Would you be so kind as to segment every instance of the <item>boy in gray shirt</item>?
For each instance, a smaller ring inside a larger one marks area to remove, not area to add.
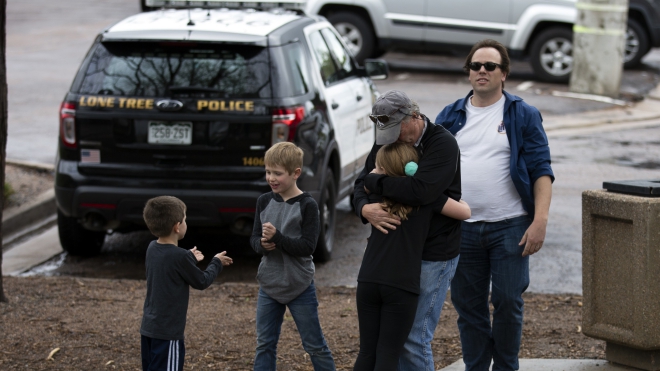
[[[188,251],[178,247],[178,241],[184,237],[187,230],[186,217],[186,205],[176,197],[168,196],[161,196],[150,199],[143,210],[143,216],[148,228],[158,239],[150,243],[146,255],[147,290],[144,306],[144,312],[140,331],[141,335],[141,354],[143,371],[157,370],[182,371],[185,356],[184,335],[189,298],[189,285],[200,291],[210,286],[223,267],[232,264],[232,259],[226,256],[226,252],[216,254],[204,272],[195,265],[203,259],[203,254],[196,247]]]
[[[260,287],[257,305],[256,323],[257,345],[254,366],[254,371],[275,370],[277,345],[285,311],[288,306],[300,334],[304,349],[310,356],[315,371],[335,370],[334,360],[325,340],[320,324],[317,311],[318,303],[313,279],[315,270],[312,255],[317,243],[319,232],[319,211],[315,200],[307,193],[301,191],[297,186],[296,181],[300,175],[303,162],[303,151],[290,142],[282,142],[274,145],[265,154],[266,179],[273,191],[262,195],[257,202],[254,227],[250,241],[252,248],[258,253],[263,254],[257,276]]]

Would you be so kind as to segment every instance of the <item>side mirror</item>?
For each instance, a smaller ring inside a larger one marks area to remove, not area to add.
[[[389,73],[389,69],[386,61],[381,59],[366,59],[364,62],[364,66],[366,74],[373,80],[382,80],[387,79]]]

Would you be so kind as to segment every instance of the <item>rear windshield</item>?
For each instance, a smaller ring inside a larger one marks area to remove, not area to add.
[[[266,48],[255,46],[199,43],[164,42],[109,42],[98,44],[84,74],[79,94],[88,94],[153,97],[175,96],[237,98],[268,98],[272,97],[268,53]]]

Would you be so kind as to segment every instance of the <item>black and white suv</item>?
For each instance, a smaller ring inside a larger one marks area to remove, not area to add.
[[[175,195],[187,203],[187,223],[193,229],[228,229],[237,234],[251,234],[257,196],[268,191],[263,164],[264,153],[273,143],[291,140],[304,150],[304,168],[298,185],[313,196],[320,205],[322,229],[315,257],[321,261],[329,259],[333,243],[336,202],[352,193],[352,186],[374,141],[374,127],[368,116],[377,93],[369,76],[387,78],[387,67],[382,61],[366,61],[364,68],[357,65],[337,32],[325,19],[282,8],[283,1],[258,3],[271,9],[233,9],[243,2],[205,1],[206,6],[218,4],[217,8],[169,9],[133,15],[98,34],[60,108],[60,133],[55,185],[60,239],[63,248],[71,254],[90,255],[100,252],[107,231],[126,231],[143,228],[142,209],[147,199],[159,195]],[[291,2],[295,9],[305,4]]]

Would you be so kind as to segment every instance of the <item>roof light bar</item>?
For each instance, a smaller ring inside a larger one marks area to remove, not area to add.
[[[146,0],[146,5],[150,7],[179,8],[234,8],[232,9],[244,8],[259,9],[264,10],[276,8],[281,8],[289,10],[304,10],[306,4],[306,0],[292,0],[288,1],[276,0],[244,1],[205,0]]]

